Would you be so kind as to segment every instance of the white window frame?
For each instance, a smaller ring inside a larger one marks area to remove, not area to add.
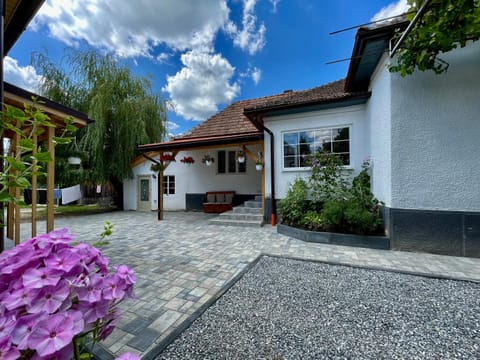
[[[235,165],[235,172],[231,172],[229,171],[229,167],[231,163],[230,161],[229,154],[231,152],[237,152],[234,150],[218,150],[217,153],[217,167],[216,171],[217,175],[242,175],[247,174],[247,157],[245,157],[245,162],[241,165],[245,167],[245,171],[241,172],[239,171],[240,167],[240,165],[237,160],[235,155],[234,163]],[[219,164],[220,161],[219,152],[225,152],[225,172],[222,173],[218,172],[218,168]]]
[[[340,124],[338,125],[334,125],[303,129],[294,129],[281,132],[281,163],[282,171],[289,172],[308,171],[312,168],[310,166],[298,167],[285,167],[285,155],[284,136],[287,134],[291,134],[303,132],[316,131],[328,130],[345,128],[349,128],[349,137],[348,141],[349,145],[349,165],[342,165],[342,168],[347,169],[352,169],[352,124]]]
[[[176,193],[176,182],[175,175],[163,175],[164,179],[163,180],[163,194],[166,196],[174,196]],[[170,194],[170,181],[169,181],[173,176],[173,194]]]

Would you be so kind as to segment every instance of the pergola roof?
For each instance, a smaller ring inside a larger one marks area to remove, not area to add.
[[[36,98],[35,106],[49,116],[51,121],[55,124],[58,130],[62,130],[65,126],[64,120],[69,117],[73,118],[73,124],[77,127],[83,127],[94,121],[85,114],[72,109],[55,102],[6,82],[4,82],[4,102],[8,105],[23,109],[25,103],[33,104],[32,98]],[[6,137],[10,136],[7,132]]]

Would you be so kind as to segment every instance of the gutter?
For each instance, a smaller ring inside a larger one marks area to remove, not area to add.
[[[275,173],[274,150],[274,135],[272,131],[264,125],[262,119],[261,115],[248,114],[247,116],[244,111],[244,115],[260,130],[268,133],[270,137],[270,160],[271,192],[271,225],[275,227],[277,220],[277,212],[275,196]]]

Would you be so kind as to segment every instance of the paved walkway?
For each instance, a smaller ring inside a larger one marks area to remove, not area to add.
[[[207,220],[213,215],[191,212],[166,212],[164,221],[158,222],[155,213],[125,212],[116,212],[104,214],[56,219],[56,227],[69,227],[79,240],[89,242],[98,241],[104,222],[108,220],[115,224],[114,233],[109,239],[110,243],[103,251],[112,264],[126,264],[134,268],[138,278],[136,288],[137,299],[126,304],[123,318],[117,329],[103,344],[110,352],[117,355],[127,351],[141,354],[143,358],[154,358],[160,345],[171,335],[179,331],[193,314],[214,299],[227,283],[243,270],[261,254],[269,254],[375,268],[388,269],[468,280],[480,281],[480,259],[442,256],[438,255],[377,250],[309,243],[305,243],[276,233],[276,228],[267,225],[262,228],[243,228],[227,226],[208,225]],[[23,236],[28,236],[28,225],[22,224]],[[45,228],[43,223],[39,231]]]

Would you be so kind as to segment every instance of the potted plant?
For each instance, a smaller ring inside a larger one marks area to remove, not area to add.
[[[173,162],[177,161],[175,160],[175,156],[171,153],[164,153],[160,155],[160,162],[168,165],[169,163],[173,161]]]
[[[245,161],[245,154],[243,150],[239,150],[237,153],[237,161],[240,163],[244,163]]]
[[[154,172],[158,172],[163,169],[164,166],[160,163],[155,163],[157,164],[152,164],[150,168],[150,170]]]
[[[210,166],[214,161],[214,158],[208,154],[205,154],[202,160],[202,164],[203,162],[206,166]]]
[[[185,156],[180,160],[180,161],[185,164],[190,165],[194,163],[196,161],[192,158],[194,157],[187,156],[189,157]]]
[[[263,168],[263,163],[261,159],[257,159],[256,162],[256,169],[257,171],[261,171]]]

